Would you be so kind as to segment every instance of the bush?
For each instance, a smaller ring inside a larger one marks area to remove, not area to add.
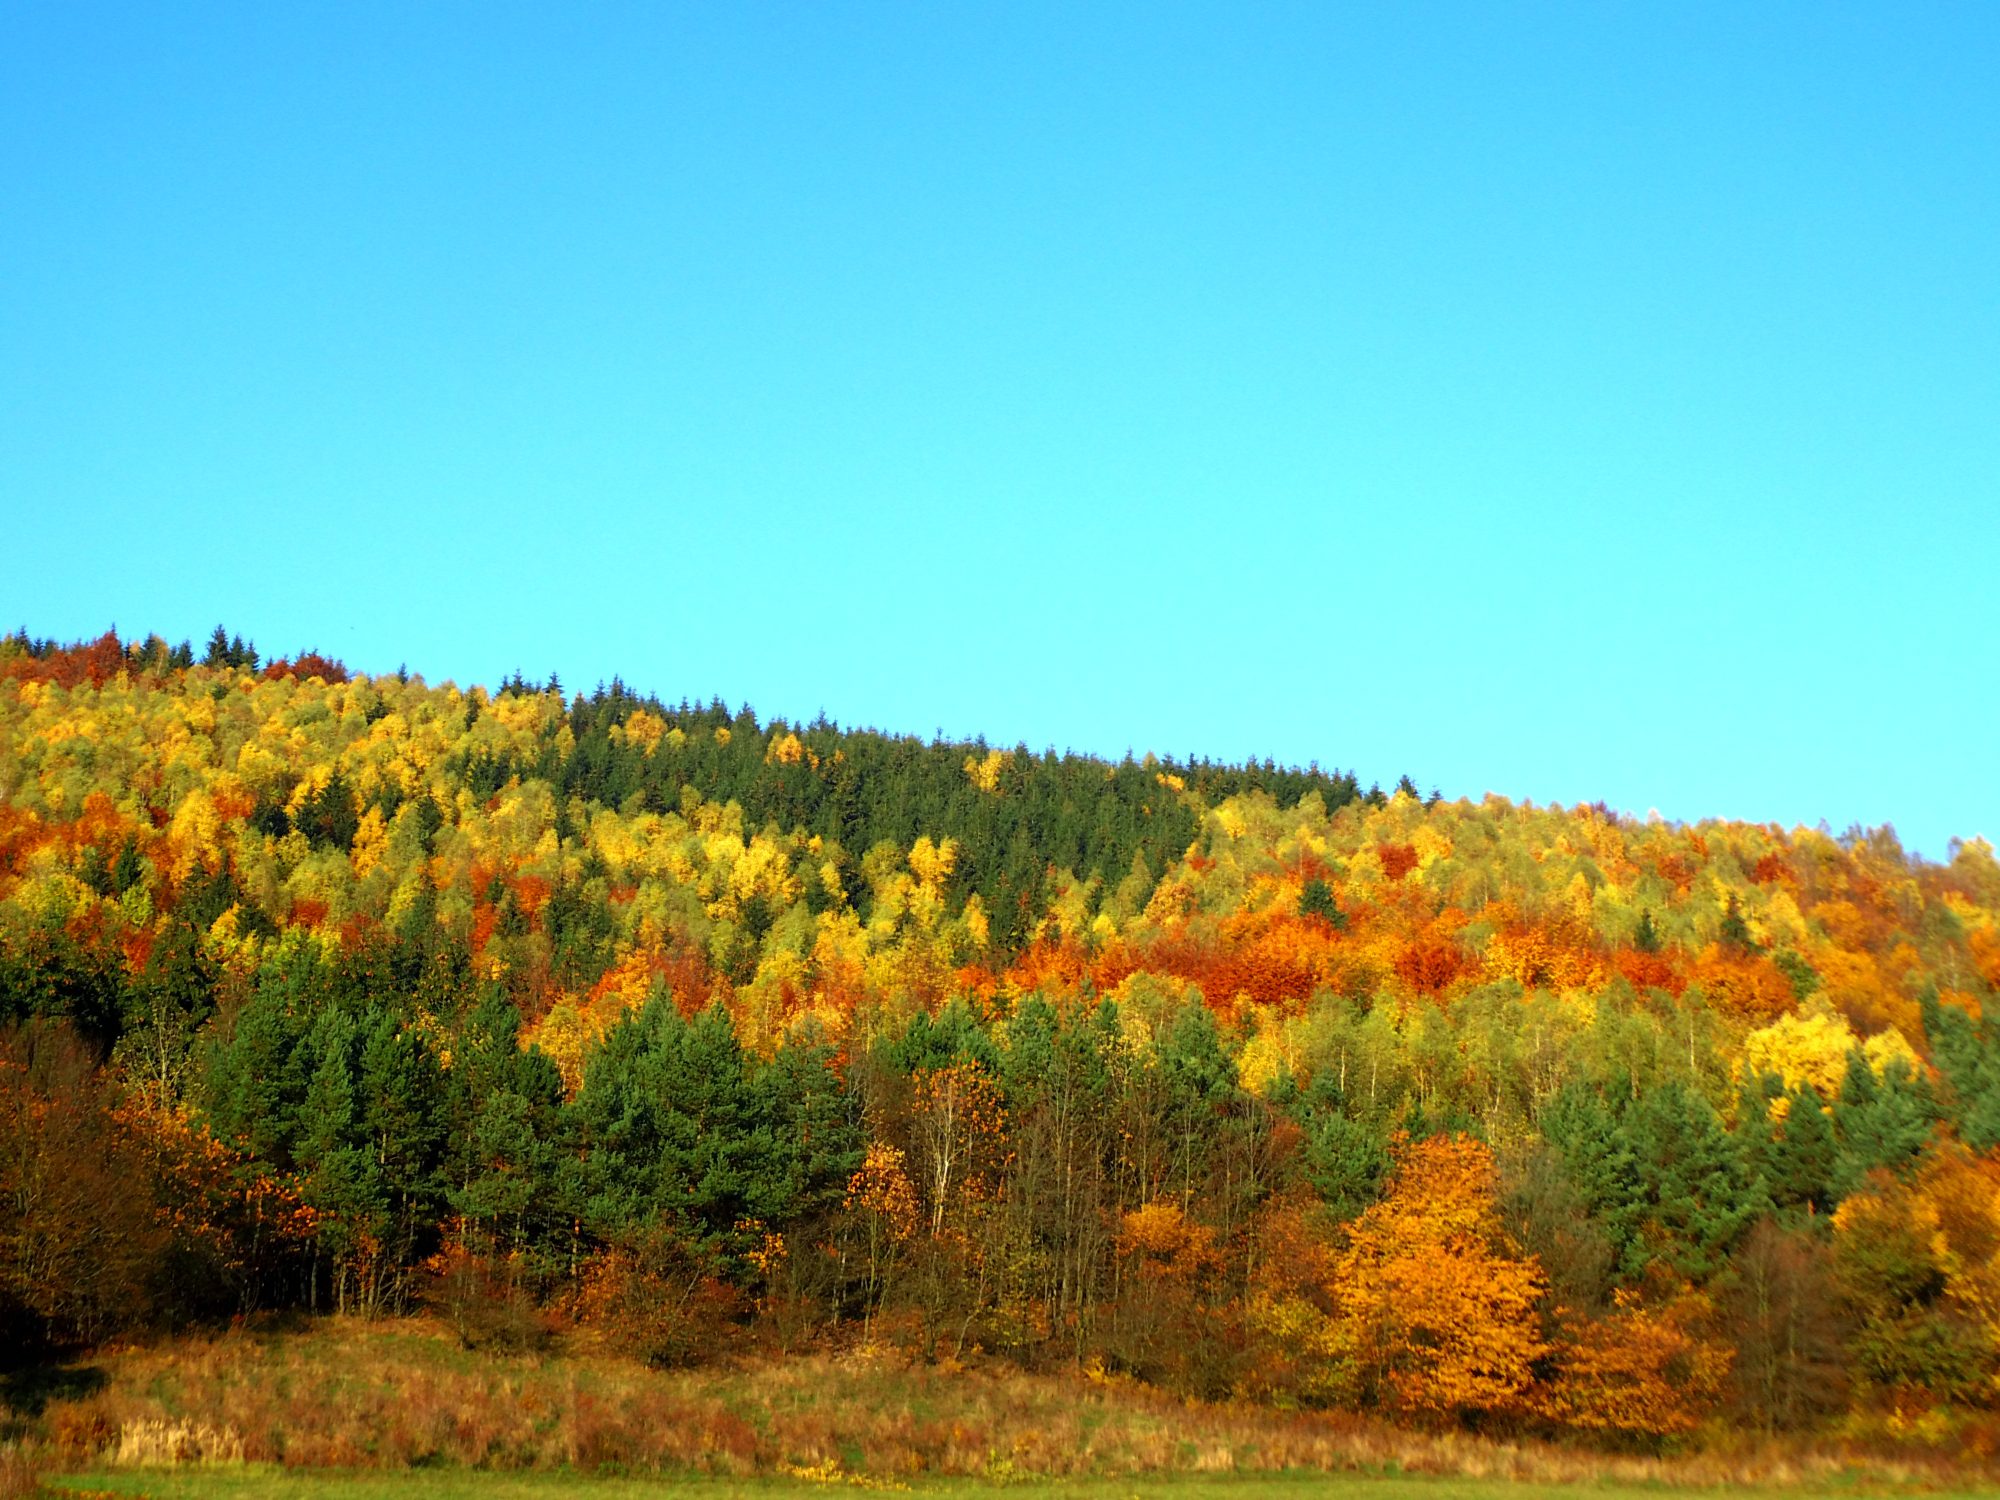
[[[542,1352],[551,1343],[553,1321],[541,1308],[519,1259],[511,1257],[496,1259],[455,1242],[426,1265],[433,1275],[424,1299],[467,1349],[489,1349],[513,1352]]]
[[[740,1303],[739,1293],[716,1275],[710,1259],[697,1247],[666,1231],[650,1229],[596,1255],[579,1276],[571,1307],[579,1330],[589,1339],[662,1369],[705,1362],[735,1342]]]

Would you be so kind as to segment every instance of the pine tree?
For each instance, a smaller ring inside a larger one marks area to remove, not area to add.
[[[411,1265],[428,1250],[442,1217],[445,1185],[441,1175],[446,1133],[444,1074],[421,1031],[403,1025],[391,1008],[380,1007],[363,1019],[355,1091],[359,1127],[390,1210],[383,1248],[392,1265]],[[400,1297],[400,1288],[388,1288],[389,1296]]]
[[[333,1304],[343,1312],[356,1300],[367,1306],[378,1302],[376,1269],[388,1210],[380,1173],[361,1135],[354,1082],[355,1023],[343,1011],[329,1007],[318,1016],[303,1048],[311,1067],[310,1081],[298,1112],[293,1154],[304,1178],[305,1200],[323,1214],[317,1241],[333,1260]]]
[[[1726,909],[1719,928],[1720,939],[1725,945],[1747,951],[1755,951],[1757,946],[1742,912],[1738,898],[1732,891],[1728,898]]]
[[[773,1137],[726,1013],[714,1005],[691,1022],[683,1021],[670,998],[658,991],[639,1010],[610,1031],[587,1067],[575,1107],[583,1139],[589,1215],[600,1233],[609,1237],[647,1226],[670,1229],[715,1252],[747,1249],[739,1226],[771,1208]]]
[[[1318,917],[1326,921],[1337,930],[1344,930],[1348,925],[1346,916],[1337,903],[1331,885],[1323,879],[1314,876],[1303,883],[1298,902],[1298,910],[1301,916]]]
[[[1841,1150],[1834,1180],[1843,1195],[1856,1189],[1868,1172],[1879,1167],[1901,1172],[1915,1160],[1932,1138],[1934,1125],[1943,1116],[1926,1076],[1901,1057],[1892,1060],[1879,1081],[1863,1052],[1858,1047],[1849,1053],[1845,1077],[1832,1113]]]
[[[1735,1122],[1730,1131],[1747,1179],[1764,1184],[1767,1192],[1776,1177],[1779,1127],[1771,1111],[1772,1102],[1785,1094],[1783,1080],[1778,1075],[1747,1070],[1738,1087]]]
[[[1155,1046],[1155,1062],[1163,1087],[1161,1121],[1184,1205],[1192,1198],[1196,1182],[1205,1175],[1208,1158],[1218,1142],[1223,1119],[1237,1091],[1236,1066],[1223,1048],[1212,1012],[1203,1003],[1184,1005],[1170,1025],[1162,1029]]]
[[[1990,1019],[1975,1019],[1958,1006],[1941,1004],[1933,990],[1927,990],[1920,998],[1922,1020],[1932,1045],[1934,1060],[1950,1086],[1949,1118],[1967,1144],[1980,1151],[2000,1144],[2000,1043]]]
[[[1636,1275],[1645,1260],[1662,1259],[1690,1278],[1702,1281],[1721,1270],[1728,1250],[1768,1206],[1768,1199],[1755,1186],[1713,1110],[1703,1098],[1676,1080],[1644,1093],[1629,1111],[1623,1125],[1633,1142],[1643,1200],[1641,1242],[1629,1247],[1623,1267],[1628,1275]]]
[[[238,1013],[227,1041],[212,1045],[208,1051],[204,1092],[207,1114],[220,1136],[240,1142],[255,1158],[287,1171],[293,1164],[293,1143],[299,1129],[299,1111],[312,1076],[310,1052],[305,1046],[310,1017],[303,962],[298,954],[286,954],[264,967],[252,996]]]
[[[554,1064],[539,1049],[518,1047],[519,1014],[497,987],[490,987],[467,1016],[454,1043],[450,1085],[452,1127],[449,1157],[450,1202],[453,1209],[500,1246],[516,1251],[553,1242],[576,1209],[561,1190],[561,1165],[568,1146],[562,1080]]]
[[[1772,1199],[1780,1207],[1802,1207],[1815,1214],[1827,1213],[1838,1199],[1832,1187],[1836,1178],[1838,1153],[1832,1126],[1815,1089],[1806,1083],[1789,1093],[1789,1107],[1772,1158],[1772,1171],[1769,1186]]]
[[[1340,1220],[1352,1219],[1377,1201],[1391,1164],[1387,1143],[1378,1133],[1338,1112],[1330,1110],[1319,1113],[1308,1126],[1303,1162],[1306,1179],[1330,1212]]]
[[[865,1142],[855,1111],[837,1073],[837,1051],[813,1023],[791,1034],[756,1078],[761,1114],[768,1119],[771,1139],[768,1168],[769,1185],[760,1193],[759,1216],[772,1226],[824,1214],[839,1205],[849,1178],[861,1164]]]
[[[1769,1207],[1768,1194],[1747,1164],[1738,1141],[1731,1138],[1705,1100],[1675,1079],[1633,1098],[1615,1082],[1610,1092],[1619,1104],[1575,1084],[1566,1088],[1544,1116],[1544,1132],[1563,1154],[1571,1176],[1599,1218],[1614,1249],[1621,1280],[1638,1281],[1655,1260],[1662,1260],[1678,1274],[1700,1281],[1718,1273],[1733,1242]]]

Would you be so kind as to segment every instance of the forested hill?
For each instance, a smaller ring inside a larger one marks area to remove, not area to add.
[[[885,844],[906,851],[921,835],[955,844],[943,896],[954,910],[975,893],[989,918],[990,941],[1002,952],[1016,951],[1046,911],[1051,879],[1096,881],[1143,903],[1158,875],[1182,855],[1199,831],[1199,808],[1244,792],[1263,791],[1287,806],[1312,793],[1331,811],[1364,795],[1351,774],[1276,765],[1098,757],[841,728],[822,717],[807,725],[760,721],[752,709],[636,696],[619,680],[567,699],[558,681],[503,680],[497,692],[435,690],[405,674],[364,683],[315,653],[263,663],[255,647],[219,627],[199,659],[200,679],[212,698],[221,679],[288,684],[217,720],[218,747],[234,753],[281,697],[292,716],[325,717],[331,726],[299,743],[306,756],[244,780],[250,827],[278,838],[297,828],[318,847],[348,850],[368,811],[392,821],[406,801],[430,798],[447,820],[461,791],[482,804],[521,784],[549,789],[558,841],[578,844],[577,803],[632,815],[684,812],[703,803],[736,805],[746,827],[821,840],[850,900],[866,896],[861,857]],[[197,668],[193,647],[106,639],[69,648],[22,634],[0,649],[0,669],[18,681],[101,688],[121,673],[137,688],[168,692]],[[425,724],[425,759],[387,766],[351,741],[384,739],[372,726],[393,714]],[[155,801],[143,809],[154,823],[172,810]],[[1387,799],[1378,785],[1364,794],[1378,807]],[[339,728],[358,709],[362,724]]]
[[[650,1359],[684,1358],[737,1337],[890,1340],[927,1355],[974,1345],[1031,1363],[1090,1361],[1192,1392],[1387,1408],[1421,1419],[1671,1438],[1722,1414],[1766,1426],[1985,1409],[2000,1399],[2000,1118],[2000,865],[1977,839],[1930,865],[1878,832],[1643,822],[1606,811],[1382,793],[1318,768],[1098,759],[758,720],[751,712],[509,680],[493,692],[351,673],[316,654],[272,662],[221,630],[202,653],[160,641],[0,642],[0,1327],[52,1341],[269,1307],[449,1307],[469,1339],[622,1328]]]

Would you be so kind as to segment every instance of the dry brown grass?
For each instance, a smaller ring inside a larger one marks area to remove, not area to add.
[[[1288,1413],[1245,1403],[1191,1403],[1134,1383],[1027,1374],[1005,1364],[945,1370],[879,1352],[802,1356],[664,1373],[602,1352],[552,1357],[465,1351],[439,1324],[328,1321],[305,1333],[237,1333],[183,1339],[106,1358],[107,1384],[91,1394],[50,1403],[38,1427],[51,1463],[68,1466],[245,1460],[299,1467],[392,1468],[430,1463],[490,1469],[681,1470],[730,1475],[769,1473],[1006,1478],[1258,1473],[1289,1470],[1401,1472],[1547,1484],[1595,1480],[1704,1486],[1868,1481],[1920,1485],[1994,1476],[1994,1466],[1948,1444],[1883,1455],[1849,1443],[1775,1443],[1715,1435],[1705,1448],[1670,1456],[1628,1456],[1455,1433],[1416,1433],[1347,1413]]]
[[[0,1443],[0,1500],[22,1500],[37,1493],[40,1467],[24,1444],[10,1441]]]
[[[144,1418],[122,1424],[115,1440],[103,1456],[119,1466],[144,1466],[243,1462],[245,1445],[232,1429],[215,1427],[203,1422],[157,1418]]]

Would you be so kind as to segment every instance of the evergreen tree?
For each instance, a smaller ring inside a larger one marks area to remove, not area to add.
[[[363,1018],[354,1093],[360,1131],[367,1144],[389,1211],[384,1251],[396,1265],[413,1265],[434,1241],[445,1201],[445,1182],[441,1174],[447,1130],[446,1097],[442,1070],[422,1031],[407,1026],[385,1005]]]
[[[999,1053],[987,1031],[962,997],[956,998],[933,1018],[922,1010],[913,1015],[900,1036],[888,1048],[887,1059],[892,1067],[905,1075],[951,1066],[960,1061],[972,1062],[996,1077],[1003,1072]]]
[[[313,1056],[304,1044],[313,1021],[319,976],[312,948],[290,943],[262,967],[250,999],[237,1014],[228,1037],[214,1041],[207,1050],[204,1091],[207,1114],[220,1136],[239,1142],[258,1159],[286,1171],[292,1167],[299,1112],[312,1078]]]
[[[1755,951],[1757,946],[1742,912],[1738,897],[1732,892],[1728,898],[1726,909],[1719,928],[1720,939],[1725,945],[1747,951]]]
[[[303,1176],[306,1201],[322,1213],[317,1242],[332,1258],[333,1301],[343,1311],[354,1301],[376,1303],[379,1250],[388,1226],[388,1204],[379,1169],[362,1133],[354,1078],[358,1028],[344,1011],[330,1007],[318,1015],[302,1049],[312,1073],[297,1115],[294,1156]]]
[[[1784,950],[1774,955],[1773,962],[1786,976],[1792,988],[1795,1000],[1803,1003],[1820,988],[1819,975],[1804,958],[1790,950]]]
[[[1720,1272],[1729,1249],[1769,1205],[1746,1172],[1718,1118],[1704,1099],[1676,1080],[1644,1094],[1628,1111],[1623,1127],[1632,1139],[1642,1197],[1639,1237],[1628,1249],[1624,1267],[1628,1275],[1637,1274],[1641,1260],[1664,1259],[1678,1272],[1698,1281]]]
[[[762,1201],[768,1227],[777,1228],[829,1212],[840,1204],[848,1180],[862,1162],[864,1140],[858,1117],[838,1075],[838,1052],[814,1023],[794,1031],[756,1076],[761,1115],[769,1121],[770,1145],[766,1171],[772,1182]]]
[[[1849,1053],[1845,1077],[1832,1114],[1841,1150],[1834,1180],[1843,1194],[1854,1191],[1868,1172],[1879,1167],[1901,1172],[1914,1162],[1933,1137],[1934,1128],[1942,1113],[1926,1076],[1900,1057],[1891,1061],[1879,1082],[1864,1053],[1858,1047]]]
[[[1574,1084],[1566,1088],[1544,1116],[1544,1132],[1563,1155],[1573,1181],[1603,1225],[1615,1253],[1619,1276],[1628,1282],[1639,1279],[1656,1259],[1689,1278],[1702,1281],[1718,1273],[1731,1246],[1770,1204],[1766,1192],[1708,1103],[1679,1081],[1669,1081],[1634,1099],[1627,1086],[1604,1095]]]
[[[139,853],[136,838],[128,833],[110,870],[110,890],[113,895],[123,896],[143,881],[146,873],[146,866]]]
[[[782,1174],[773,1174],[774,1137],[725,1011],[713,1006],[691,1022],[683,1021],[671,999],[659,991],[609,1032],[587,1067],[575,1107],[583,1138],[589,1215],[600,1233],[611,1237],[645,1226],[670,1229],[716,1253],[748,1249],[739,1226],[752,1219],[768,1223],[781,1219],[787,1197]]]
[[[1780,1128],[1772,1113],[1772,1103],[1786,1094],[1782,1078],[1775,1074],[1747,1070],[1738,1087],[1735,1122],[1731,1132],[1737,1154],[1749,1179],[1764,1184],[1767,1192],[1775,1179]]]
[[[1838,1154],[1832,1126],[1814,1088],[1804,1083],[1789,1093],[1789,1107],[1772,1157],[1769,1192],[1777,1207],[1801,1207],[1815,1214],[1826,1214],[1838,1199],[1833,1187],[1836,1178]]]
[[[1303,882],[1297,909],[1302,916],[1318,917],[1328,922],[1338,931],[1347,928],[1347,917],[1339,907],[1330,884],[1323,879],[1315,877]]]
[[[1958,1006],[1941,1004],[1934,990],[1928,989],[1920,997],[1921,1014],[1934,1059],[1950,1088],[1947,1116],[1965,1142],[1978,1151],[2000,1145],[2000,1051],[1991,1021],[1983,1017],[1976,1020]]]
[[[1208,1158],[1215,1147],[1237,1090],[1236,1067],[1223,1047],[1211,1010],[1197,1002],[1182,1007],[1170,1025],[1162,1029],[1155,1046],[1155,1064],[1162,1084],[1161,1121],[1171,1154],[1172,1172],[1184,1203],[1193,1197],[1196,1183],[1204,1177]]]
[[[453,1125],[448,1156],[451,1207],[492,1242],[515,1252],[553,1243],[579,1206],[564,1189],[562,1163],[570,1155],[564,1094],[559,1072],[542,1051],[518,1047],[519,1014],[497,987],[490,987],[465,1019],[454,1042],[449,1105]]]
[[[1355,1217],[1378,1200],[1392,1162],[1385,1139],[1365,1125],[1331,1109],[1314,1114],[1307,1128],[1303,1165],[1307,1180],[1333,1216],[1344,1221]]]

